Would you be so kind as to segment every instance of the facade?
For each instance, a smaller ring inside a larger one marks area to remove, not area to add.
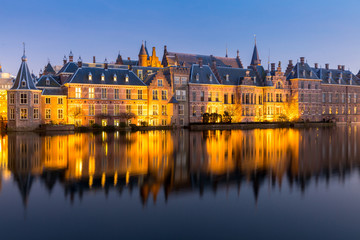
[[[26,57],[22,56],[22,63],[13,86],[8,92],[8,130],[34,130],[41,124],[73,124],[81,126],[90,126],[94,124],[105,126],[117,126],[129,124],[159,126],[184,126],[205,121],[205,116],[219,116],[212,122],[220,122],[230,117],[232,122],[312,121],[310,122],[331,121],[342,123],[360,122],[359,110],[360,104],[360,79],[340,64],[337,69],[331,69],[327,63],[323,69],[316,64],[312,68],[308,65],[303,57],[294,66],[291,60],[284,72],[280,62],[277,66],[273,62],[270,69],[265,69],[262,65],[255,42],[251,64],[245,69],[237,51],[236,58],[168,52],[165,45],[162,62],[156,55],[155,47],[150,57],[145,44],[141,45],[138,60],[123,60],[119,53],[115,62],[108,63],[106,59],[103,63],[97,63],[94,56],[93,63],[84,63],[80,57],[75,64],[71,51],[68,57],[64,56],[63,65],[57,73],[48,61],[39,78],[35,79],[29,72]]]

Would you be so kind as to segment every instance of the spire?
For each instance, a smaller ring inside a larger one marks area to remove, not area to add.
[[[143,42],[139,52],[139,56],[145,55],[143,56],[148,56],[148,55],[145,49],[144,43]]]
[[[228,48],[226,43],[226,53],[225,57],[228,58]]]
[[[145,50],[148,57],[149,60],[149,55],[147,47],[147,42],[145,40]]]
[[[17,89],[22,90],[37,90],[32,79],[27,63],[27,59],[25,55],[25,43],[24,45],[24,51],[23,55],[21,59],[22,59],[21,65],[17,74],[17,76],[11,89],[13,90]]]
[[[119,65],[123,65],[123,61],[121,55],[120,54],[120,50],[119,52],[115,63]]]
[[[22,61],[24,61],[22,62],[27,61],[27,58],[25,54],[25,44],[23,41],[23,52]]]
[[[254,66],[261,65],[261,60],[260,60],[257,48],[256,37],[256,35],[254,35],[255,44],[253,53],[251,62],[251,66]]]

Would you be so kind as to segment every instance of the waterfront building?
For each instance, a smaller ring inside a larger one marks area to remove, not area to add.
[[[245,69],[237,51],[236,58],[204,55],[168,52],[165,45],[162,61],[156,56],[155,47],[150,57],[145,44],[141,45],[137,60],[123,59],[119,52],[115,61],[110,63],[106,60],[100,64],[94,57],[92,63],[83,62],[80,56],[75,64],[73,52],[63,58],[63,66],[57,73],[49,61],[38,79],[34,80],[27,68],[26,57],[22,57],[22,64],[13,87],[9,90],[8,111],[9,120],[8,129],[13,130],[33,130],[41,124],[70,124],[89,126],[95,124],[117,126],[130,124],[160,126],[187,126],[192,123],[229,121],[236,122],[311,121],[315,122],[326,121],[333,121],[341,123],[359,122],[360,92],[360,79],[340,64],[337,69],[330,69],[328,64],[323,68],[309,66],[303,57],[294,65],[291,60],[284,72],[280,63],[271,63],[271,68],[266,70],[261,64],[260,55],[255,41],[251,62]],[[29,98],[24,100],[24,95]]]
[[[0,121],[8,120],[7,119],[7,90],[11,88],[12,87],[14,78],[10,75],[10,73],[3,72],[3,70],[1,64],[0,65]]]

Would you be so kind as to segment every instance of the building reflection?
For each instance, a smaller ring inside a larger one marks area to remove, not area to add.
[[[197,192],[201,195],[206,191],[212,191],[216,193],[218,189],[249,184],[253,189],[256,202],[262,187],[281,187],[284,181],[304,192],[311,181],[322,178],[328,181],[332,177],[343,179],[347,173],[359,168],[360,156],[357,147],[360,135],[358,125],[333,128],[311,129],[262,129],[243,131],[214,131],[190,132],[185,130],[171,131],[96,133],[86,133],[42,136],[35,133],[12,133],[0,137],[0,181],[9,180],[11,175],[18,187],[24,204],[27,204],[34,179],[39,179],[50,193],[58,182],[66,195],[72,200],[77,196],[82,198],[85,192],[96,192],[100,190],[107,194],[111,188],[121,193],[125,190],[138,192],[141,203],[146,204],[150,201],[156,202],[159,192],[163,191],[166,199],[188,192]]]

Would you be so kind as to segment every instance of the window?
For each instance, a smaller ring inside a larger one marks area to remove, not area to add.
[[[167,115],[167,106],[166,105],[162,105],[162,115]]]
[[[162,87],[163,85],[163,80],[162,79],[158,79],[157,81],[157,85],[158,87]]]
[[[24,79],[23,79],[21,83],[22,87],[26,87],[26,83]]]
[[[219,102],[219,94],[220,93],[216,92],[216,102]]]
[[[90,87],[92,88],[89,88],[89,99],[94,99],[95,97],[95,93],[94,88]]]
[[[129,82],[129,77],[127,73],[125,76],[125,82]]]
[[[9,96],[9,104],[15,104],[15,97],[14,93],[10,93]],[[35,100],[35,94],[34,96],[34,102]]]
[[[162,119],[162,124],[163,126],[167,125],[167,120],[166,119]]]
[[[184,105],[179,105],[179,115],[184,115]]]
[[[357,103],[357,95],[358,94],[354,93],[354,103]]]
[[[282,88],[281,83],[282,82],[277,82],[276,87],[277,89],[281,89]]]
[[[103,127],[107,126],[107,119],[102,119],[102,121],[101,122]]]
[[[228,94],[226,94],[228,93],[224,94],[224,104],[228,104]]]
[[[50,79],[48,78],[46,78],[45,83],[47,86],[50,85]]]
[[[101,97],[102,99],[106,99],[107,97],[107,88],[101,88]]]
[[[34,94],[34,104],[39,104],[39,94]]]
[[[119,98],[119,89],[115,89],[114,92],[114,99],[118,100]]]
[[[126,111],[127,113],[131,113],[131,105],[126,105]]]
[[[231,96],[231,104],[235,104],[235,95],[233,93]]]
[[[81,89],[82,88],[79,87],[75,88],[75,98],[81,98]]]
[[[158,100],[158,91],[157,90],[153,90],[152,92],[153,96],[153,100]]]
[[[138,99],[143,99],[142,90],[138,90]]]
[[[351,103],[351,94],[349,92],[348,97],[348,103]]]
[[[131,89],[126,89],[126,99],[131,99]]]
[[[196,92],[192,92],[192,101],[196,101]]]
[[[225,80],[228,81],[229,81],[229,74],[226,74],[225,76]]]
[[[51,98],[50,97],[46,97],[45,100],[46,105],[47,104],[51,104]]]
[[[153,105],[153,115],[158,115],[158,105]]]
[[[142,80],[143,80],[143,70],[139,69],[138,68],[137,73],[138,77]]]
[[[51,109],[45,109],[45,119],[51,119]]]
[[[300,94],[300,97],[299,102],[303,102],[304,100],[304,94]]]
[[[88,80],[91,81],[92,81],[92,73],[90,71],[88,75]]]
[[[27,94],[25,93],[21,93],[20,96],[20,104],[27,104]]]
[[[20,111],[20,119],[23,120],[28,119],[28,109],[26,108],[21,108]]]
[[[208,97],[208,101],[212,101],[212,94],[213,93],[209,92]]]
[[[205,96],[204,98],[205,94],[204,91],[201,91],[201,97],[200,101],[202,101],[203,102],[205,98]]]
[[[333,94],[329,93],[329,103],[333,102],[332,101],[332,95]]]
[[[58,111],[57,115],[58,119],[63,119],[63,109],[58,109]]]
[[[117,80],[117,75],[115,74],[114,73],[113,78],[114,82],[118,81]]]
[[[192,115],[195,116],[196,116],[196,110],[195,106],[192,106]]]
[[[345,94],[342,94],[342,103],[345,103]]]
[[[33,118],[35,119],[39,119],[39,108],[34,108],[33,111]]]
[[[143,106],[142,105],[138,105],[138,116],[142,116],[143,114]]]
[[[120,121],[116,119],[114,121],[114,126],[119,127],[120,123]]]
[[[57,101],[58,99],[58,104],[63,104],[63,98],[62,97],[58,97]]]
[[[308,89],[311,89],[311,84],[309,82],[308,86]]]
[[[326,101],[326,94],[324,92],[322,95],[322,102],[325,103]]]
[[[162,90],[162,100],[167,100],[167,91],[166,90]]]
[[[101,76],[101,81],[105,81],[105,76],[103,72]]]
[[[176,90],[176,100],[184,100],[185,102],[186,98],[186,91],[184,90]]]
[[[204,114],[205,112],[205,107],[203,106],[201,106],[201,114]]]
[[[304,89],[304,82],[301,82],[300,84],[300,88],[303,89]]]
[[[9,118],[10,120],[14,120],[15,118],[15,109],[13,108],[8,109],[10,110]]]
[[[108,105],[106,104],[102,104],[101,107],[101,112],[103,115],[107,115],[108,113]]]
[[[117,116],[120,114],[120,104],[119,106],[118,104],[114,106],[114,115]]]
[[[174,79],[174,85],[179,85],[180,83],[180,77],[179,76],[175,76]]]
[[[89,107],[89,114],[90,116],[94,116],[95,114],[95,106],[92,104],[90,104]]]
[[[197,73],[196,76],[196,80],[198,83],[199,79],[199,73]]]
[[[185,85],[186,83],[187,85],[187,77],[181,77],[181,84]]]

